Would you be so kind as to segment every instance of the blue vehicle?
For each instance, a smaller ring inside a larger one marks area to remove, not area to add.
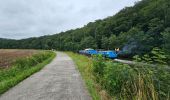
[[[90,55],[94,55],[98,54],[97,50],[91,49],[86,49],[84,50],[80,50],[79,53],[81,54]]]
[[[114,51],[99,51],[98,54],[102,54],[103,57],[104,55],[104,57],[112,59],[117,58],[117,53]]]
[[[90,55],[96,55],[100,54],[104,57],[112,59],[117,58],[118,55],[117,54],[115,51],[110,51],[112,50],[106,51],[99,51],[92,49],[87,49],[83,50],[80,50],[79,53],[81,54],[88,55],[92,56]]]

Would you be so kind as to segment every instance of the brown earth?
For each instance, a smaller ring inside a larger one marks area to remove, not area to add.
[[[16,59],[24,57],[30,56],[39,52],[36,50],[25,50],[11,49],[0,49],[0,69],[5,68],[9,68]]]

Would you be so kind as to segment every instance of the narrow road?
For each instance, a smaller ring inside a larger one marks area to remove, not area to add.
[[[0,100],[91,100],[91,98],[89,95],[80,75],[80,74],[75,67],[74,63],[70,57],[64,53],[58,52],[57,51],[57,55],[55,59],[49,64],[39,72],[38,72],[26,79],[22,82],[2,95],[0,96]]]

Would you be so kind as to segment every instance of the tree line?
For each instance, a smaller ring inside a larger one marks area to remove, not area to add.
[[[96,20],[95,22],[91,22],[84,26],[85,27],[74,29],[76,30],[71,30],[57,34],[39,37],[37,38],[32,38],[17,40],[4,39],[0,39],[0,48],[34,49],[53,49],[65,51],[79,51],[77,50],[88,48],[112,50],[115,48],[120,48],[120,49],[129,53],[133,55],[142,55],[148,53],[155,47],[161,48],[164,52],[169,53],[170,47],[170,0],[143,0],[139,2],[136,2],[133,7],[127,7],[123,9],[119,12],[113,16],[106,18],[102,20]]]

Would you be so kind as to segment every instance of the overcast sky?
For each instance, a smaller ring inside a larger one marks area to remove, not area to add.
[[[113,15],[125,7],[134,5],[134,1],[135,2],[140,0],[0,0],[0,38],[5,38],[20,39],[24,38],[33,37],[58,33],[62,31],[66,31],[67,30],[76,28],[81,27],[90,22],[94,21],[98,19],[102,19]]]

